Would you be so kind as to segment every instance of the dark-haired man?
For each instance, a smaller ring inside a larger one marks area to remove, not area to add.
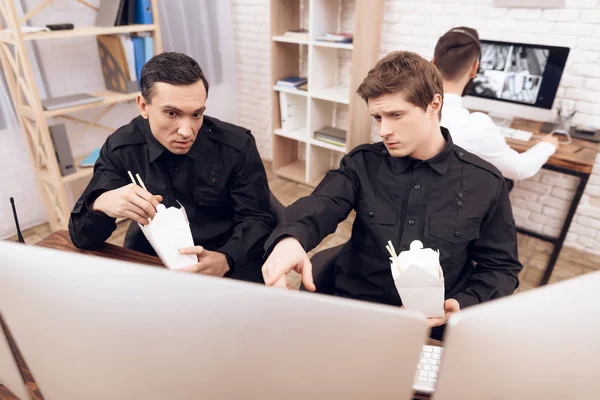
[[[444,86],[444,103],[441,124],[449,130],[455,143],[489,162],[501,171],[505,178],[515,181],[525,179],[535,175],[555,152],[559,142],[556,136],[548,135],[538,143],[523,153],[519,153],[508,146],[499,129],[488,115],[480,112],[471,113],[461,105],[461,97],[467,93],[479,67],[479,57],[481,50],[479,38],[477,31],[467,27],[458,27],[450,30],[441,37],[435,47],[433,62],[441,73]]]
[[[430,326],[444,325],[450,315],[463,308],[513,293],[518,285],[518,273],[522,267],[517,257],[516,234],[506,184],[499,171],[491,165],[454,144],[448,130],[440,127],[439,116],[442,106],[443,89],[441,76],[432,64],[415,53],[395,52],[387,55],[370,71],[358,89],[377,125],[382,143],[360,145],[342,159],[340,168],[329,172],[311,195],[301,199],[287,208],[283,220],[267,241],[266,248],[271,254],[262,268],[266,285],[285,287],[285,274],[293,268],[302,274],[303,283],[308,289],[316,290],[312,279],[312,267],[306,253],[315,247],[343,221],[352,209],[357,210],[351,238],[337,258],[335,266],[335,293],[340,296],[394,305],[402,304],[392,278],[386,245],[391,240],[397,252],[407,250],[412,241],[419,240],[427,247],[439,249],[445,284],[445,318],[430,319]],[[432,335],[438,339],[442,333],[438,331]]]
[[[269,211],[270,195],[265,171],[253,138],[248,130],[204,115],[209,85],[200,67],[192,58],[180,53],[167,52],[155,56],[144,65],[140,78],[141,95],[137,97],[137,104],[141,115],[109,136],[102,148],[90,183],[72,211],[69,228],[72,241],[78,248],[92,248],[104,242],[116,227],[115,218],[125,218],[133,220],[125,240],[125,247],[152,254],[153,250],[136,223],[146,224],[155,215],[157,206],[161,201],[166,207],[184,205],[189,220],[195,247],[182,250],[182,253],[197,254],[199,262],[182,270],[262,282],[260,270],[264,242],[274,227],[274,218]],[[127,171],[141,176],[147,190],[131,183]]]

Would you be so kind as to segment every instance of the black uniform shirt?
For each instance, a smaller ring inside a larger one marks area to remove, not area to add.
[[[174,155],[167,150],[153,137],[147,120],[137,117],[109,137],[102,148],[90,183],[72,211],[69,228],[72,241],[79,248],[89,248],[102,244],[116,227],[115,220],[102,213],[91,211],[90,206],[100,194],[131,183],[127,171],[140,175],[150,193],[163,196],[163,204],[167,207],[183,205],[187,214],[195,244],[226,254],[231,268],[237,274],[249,273],[246,278],[254,280],[260,276],[260,271],[264,242],[275,226],[274,216],[269,212],[269,190],[265,171],[253,138],[248,130],[206,116],[195,142],[186,155]],[[126,236],[126,247],[152,254],[153,250],[135,222]],[[253,271],[243,271],[247,263],[252,264]]]
[[[517,257],[516,230],[505,182],[500,172],[489,163],[453,144],[449,133],[445,128],[441,128],[447,143],[441,153],[427,161],[414,160],[409,157],[397,158],[390,156],[383,143],[361,145],[342,159],[340,168],[329,172],[310,197],[303,198],[287,208],[283,221],[267,241],[265,248],[269,251],[280,238],[290,235],[298,239],[307,251],[315,247],[343,221],[352,209],[357,210],[351,238],[335,261],[335,284],[338,295],[400,306],[401,301],[393,282],[386,242],[391,239],[397,252],[408,250],[410,243],[415,240],[421,240],[426,248],[438,249],[445,280],[446,298],[455,298],[462,308],[512,293],[518,287],[518,273],[523,268]]]

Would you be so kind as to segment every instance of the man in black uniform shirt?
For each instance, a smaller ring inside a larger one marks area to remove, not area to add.
[[[72,211],[69,228],[72,241],[78,248],[91,248],[102,244],[116,228],[115,218],[127,218],[133,220],[125,240],[125,247],[151,254],[155,253],[136,223],[148,224],[148,219],[155,215],[157,206],[161,201],[166,207],[184,205],[189,220],[195,247],[182,250],[182,253],[197,254],[199,262],[182,270],[262,282],[261,269],[264,242],[273,229],[276,221],[269,211],[269,190],[265,171],[253,138],[248,130],[204,115],[209,85],[200,67],[193,59],[181,53],[163,53],[150,59],[142,69],[140,82],[141,94],[136,100],[141,114],[109,137],[102,148],[90,183]],[[128,176],[128,171],[141,176],[147,190],[132,184]]]
[[[382,59],[369,73],[356,92],[366,101],[384,142],[359,146],[342,159],[340,168],[329,172],[311,195],[299,200],[287,208],[283,221],[264,246],[271,254],[263,266],[263,276],[267,285],[285,287],[285,274],[292,269],[302,274],[303,283],[310,290],[315,290],[307,252],[314,248],[344,220],[352,209],[357,210],[351,238],[336,260],[335,271],[336,295],[394,305],[402,304],[392,278],[386,243],[391,239],[397,252],[407,250],[412,241],[421,240],[426,247],[438,249],[445,280],[445,318],[429,319],[430,326],[444,325],[451,314],[463,308],[512,293],[518,286],[518,274],[522,267],[517,257],[516,231],[505,181],[495,167],[454,144],[448,131],[439,124],[443,92],[442,79],[435,67],[417,54],[408,52],[394,52]]]

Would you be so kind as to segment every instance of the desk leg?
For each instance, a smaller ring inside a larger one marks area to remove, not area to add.
[[[547,284],[550,278],[569,229],[577,208],[580,200],[584,192],[589,177],[589,173],[580,175],[580,180],[577,189],[573,198],[564,223],[559,236],[554,243],[554,247],[550,259],[543,276],[540,282],[540,286]]]

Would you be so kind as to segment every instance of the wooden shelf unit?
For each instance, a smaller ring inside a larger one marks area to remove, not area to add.
[[[384,0],[353,0],[353,43],[333,43],[318,41],[318,37],[326,33],[342,32],[342,5],[342,0],[271,0],[271,76],[273,87],[271,99],[273,154],[273,169],[277,175],[312,187],[316,186],[328,170],[335,168],[340,156],[360,144],[370,142],[372,122],[364,101],[355,94],[358,87],[368,72],[378,62]],[[306,101],[306,123],[304,127],[287,132],[282,129],[279,96],[280,91],[293,96],[302,96]],[[314,132],[325,126],[336,126],[341,112],[348,115],[338,128],[347,130],[346,145],[342,147],[314,139]],[[291,75],[306,76],[308,80],[308,91],[289,89],[283,90],[275,86],[277,80]],[[308,38],[303,38],[283,36],[286,31],[300,29],[308,26]],[[345,76],[339,65],[345,60],[350,59],[350,76]],[[303,6],[308,8],[308,13],[302,11]],[[302,65],[307,67],[304,75]],[[308,16],[308,23],[302,20]]]
[[[154,45],[154,54],[162,53],[162,45],[159,21],[158,0],[151,0],[151,4],[154,23],[145,25],[134,25],[107,27],[77,27],[71,30],[32,32],[23,32],[22,27],[27,21],[51,2],[45,2],[36,7],[22,18],[19,17],[14,0],[0,0],[0,25],[4,20],[4,25],[0,26],[0,58],[21,130],[25,136],[28,147],[40,185],[50,227],[53,231],[67,228],[70,210],[65,187],[91,177],[94,168],[78,168],[81,157],[76,159],[76,173],[62,177],[49,131],[47,119],[55,117],[61,117],[85,123],[89,126],[106,127],[98,123],[99,118],[116,104],[135,100],[139,93],[119,93],[105,90],[94,94],[102,96],[103,100],[98,102],[53,110],[43,110],[41,100],[26,45],[27,41],[71,38],[111,34],[125,34],[139,32],[148,32],[152,34]],[[73,117],[68,114],[102,107],[106,108],[95,120],[89,121]],[[85,1],[74,0],[96,10],[98,9]]]

